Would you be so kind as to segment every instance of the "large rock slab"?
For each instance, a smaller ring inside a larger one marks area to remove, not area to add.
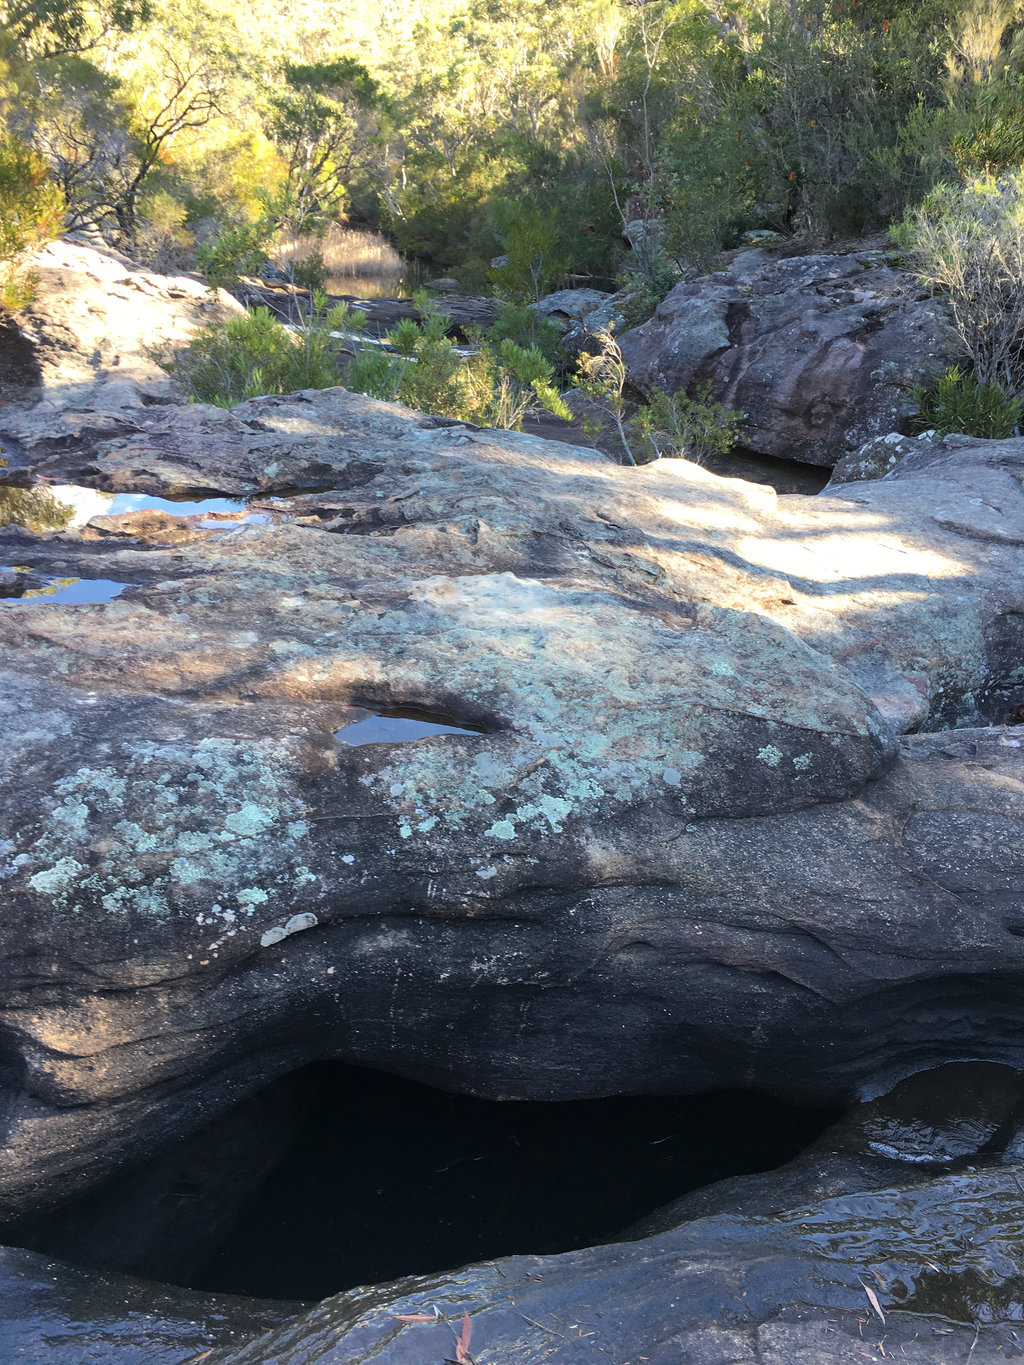
[[[754,1084],[812,1098],[836,1098],[956,1056],[1020,1060],[1021,733],[999,726],[897,738],[914,726],[1006,720],[1023,687],[1016,644],[1023,613],[1021,442],[975,446],[903,477],[850,486],[843,498],[787,498],[674,461],[629,471],[575,448],[437,422],[336,389],[205,412],[68,457],[98,487],[264,489],[314,469],[331,488],[282,501],[294,522],[243,525],[192,539],[103,532],[3,533],[0,559],[46,578],[103,578],[133,585],[108,605],[66,607],[36,598],[4,601],[3,872],[2,1213],[13,1218],[86,1186],[129,1156],[140,1158],[301,1062],[330,1055],[493,1097],[553,1098]],[[399,708],[446,717],[469,732],[351,748],[334,733],[369,712]]]
[[[884,253],[820,254],[781,259],[762,249],[737,254],[726,269],[672,288],[649,321],[620,337],[631,384],[642,393],[692,391],[710,381],[715,397],[746,414],[740,429],[742,445],[759,453],[826,466],[875,437],[892,431],[915,410],[909,388],[940,373],[960,354],[943,305],[916,286]]]
[[[642,1360],[662,1365],[854,1365],[894,1358],[929,1365],[992,1364],[1024,1358],[1019,1334],[1020,1166],[1014,1165],[936,1177],[920,1184],[844,1193],[792,1205],[769,1216],[726,1213],[698,1218],[657,1236],[558,1256],[517,1257],[340,1295],[238,1349],[214,1349],[209,1365],[355,1365],[378,1358],[392,1365],[453,1358],[469,1317],[469,1353],[478,1361],[569,1365],[601,1359]]]
[[[14,319],[0,311],[0,441],[8,457],[34,456],[55,448],[83,449],[92,440],[135,430],[135,417],[148,405],[180,401],[182,394],[159,366],[154,352],[161,348],[185,345],[198,328],[242,312],[241,305],[223,291],[210,290],[197,275],[163,275],[143,269],[115,251],[66,238],[49,244],[34,257],[35,297]]]

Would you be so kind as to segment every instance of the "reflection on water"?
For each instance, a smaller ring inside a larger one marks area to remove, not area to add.
[[[75,508],[54,496],[54,490],[38,486],[30,488],[3,486],[0,490],[0,525],[16,525],[34,532],[65,529],[75,523]]]
[[[133,584],[106,579],[83,579],[71,577],[58,577],[46,580],[41,586],[27,587],[21,595],[0,598],[1,605],[22,604],[30,601],[35,605],[61,604],[66,605],[106,603],[112,600]],[[25,572],[18,567],[17,572]]]
[[[245,511],[245,503],[241,500],[222,498],[214,498],[197,501],[175,500],[144,494],[122,493],[114,496],[105,510],[106,515],[115,515],[143,511],[162,511],[174,516],[213,515],[219,514],[230,515]]]
[[[382,743],[404,743],[444,734],[479,735],[484,731],[477,727],[453,723],[453,718],[415,708],[393,708],[377,712],[366,710],[360,718],[335,731],[335,737],[340,743],[353,747]]]
[[[158,511],[172,516],[210,518],[199,523],[204,528],[227,529],[240,523],[265,524],[276,518],[272,510],[250,511],[243,499],[209,498],[200,500],[174,499],[141,493],[110,493],[82,486],[38,484],[29,489],[0,487],[0,524],[16,524],[35,531],[80,529],[96,516]]]
[[[423,286],[426,275],[421,263],[413,261],[406,261],[399,272],[372,274],[336,273],[328,276],[325,287],[329,294],[364,299],[395,298],[410,298],[415,291]]]

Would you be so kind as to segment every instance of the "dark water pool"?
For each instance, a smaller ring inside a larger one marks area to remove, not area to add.
[[[314,1299],[354,1286],[510,1254],[560,1252],[612,1239],[633,1221],[686,1191],[730,1175],[771,1168],[795,1156],[835,1119],[836,1112],[799,1108],[749,1093],[726,1092],[694,1097],[629,1097],[565,1103],[495,1102],[457,1096],[381,1073],[334,1063],[316,1063],[293,1074],[195,1138],[133,1172],[126,1172],[60,1212],[4,1233],[4,1239],[84,1264],[251,1296]]]

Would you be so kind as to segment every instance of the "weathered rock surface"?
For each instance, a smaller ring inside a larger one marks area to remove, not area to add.
[[[0,1219],[41,1211],[183,1135],[307,1060],[335,1056],[483,1096],[549,1098],[751,1085],[816,1099],[841,1099],[961,1057],[1021,1066],[1024,948],[1024,684],[1024,441],[913,448],[886,477],[792,499],[676,461],[625,470],[588,451],[436,420],[336,390],[254,401],[231,412],[176,406],[131,336],[126,314],[100,325],[125,345],[93,363],[69,326],[66,352],[34,348],[43,384],[3,409],[15,465],[7,480],[77,481],[109,491],[253,497],[272,520],[215,525],[143,510],[52,533],[0,529],[3,730],[0,734]],[[84,1279],[15,1253],[2,1295],[11,1358],[106,1359],[238,1365],[445,1358],[469,1310],[476,1360],[626,1359],[819,1365],[885,1352],[932,1365],[1012,1359],[1021,1349],[1005,1322],[1019,1318],[1019,1167],[962,1168],[863,1194],[890,1162],[876,1147],[918,1141],[918,1130],[875,1126],[862,1144],[750,1205],[713,1206],[644,1240],[551,1258],[521,1258],[338,1298],[239,1349],[215,1343],[207,1312],[115,1284],[113,1294],[156,1319],[141,1328]],[[464,733],[352,748],[338,730],[387,710],[454,721]],[[69,606],[18,590],[80,577],[129,585],[107,605]],[[1016,1101],[949,1150],[981,1157]],[[134,381],[112,393],[113,356],[131,354]],[[435,1304],[451,1323],[402,1322]]]
[[[555,317],[567,322],[571,320],[580,321],[615,297],[611,292],[592,289],[564,289],[542,297],[532,306],[536,312],[545,317]]]
[[[887,1096],[855,1108],[808,1152],[779,1171],[718,1182],[660,1210],[614,1243],[560,1256],[516,1257],[343,1293],[312,1309],[213,1298],[82,1271],[14,1251],[0,1259],[0,1291],[6,1310],[0,1339],[13,1359],[79,1361],[65,1352],[88,1345],[93,1359],[116,1365],[184,1365],[202,1343],[215,1365],[335,1365],[377,1359],[395,1362],[450,1358],[469,1314],[471,1358],[500,1363],[630,1358],[639,1345],[653,1363],[685,1360],[690,1365],[828,1365],[897,1358],[937,1365],[1024,1359],[1019,1333],[1019,1181],[1020,1072],[968,1063],[913,1077]],[[38,1355],[41,1324],[54,1355]]]
[[[769,251],[755,249],[738,254],[726,270],[675,286],[647,323],[622,335],[620,343],[632,385],[645,395],[658,388],[671,393],[710,381],[716,398],[746,414],[741,430],[743,444],[757,452],[831,467],[846,451],[855,451],[873,437],[893,431],[916,408],[908,391],[915,382],[925,382],[946,368],[959,354],[940,301],[925,294],[881,252],[779,258]]]
[[[178,1365],[210,1359],[210,1350],[246,1341],[294,1317],[303,1305],[200,1293],[117,1275],[86,1271],[19,1249],[0,1246],[0,1358],[12,1365],[153,1365]]]
[[[1019,731],[992,728],[895,739],[913,725],[1004,719],[1020,699],[1022,443],[981,445],[835,498],[789,499],[673,461],[631,472],[569,447],[438,423],[337,390],[248,403],[231,414],[191,408],[186,421],[110,444],[82,468],[97,486],[246,492],[316,477],[335,489],[286,501],[297,523],[241,526],[182,545],[9,532],[0,557],[48,577],[100,577],[133,585],[106,607],[4,601],[3,870],[3,1210],[12,1217],[86,1185],[129,1153],[139,1157],[301,1061],[332,1055],[491,1096],[558,1097],[756,1084],[810,1097],[837,1096],[957,1055],[1018,1060],[1022,772]],[[399,707],[443,714],[477,729],[409,744],[346,746],[333,733],[361,713]]]
[[[641,1358],[658,1365],[854,1365],[894,1358],[924,1365],[959,1365],[1024,1359],[1020,1333],[1020,1166],[934,1177],[924,1183],[834,1195],[768,1215],[730,1213],[706,1216],[642,1241],[599,1247],[555,1257],[518,1257],[338,1296],[239,1349],[213,1350],[210,1365],[351,1365],[378,1358],[393,1365],[451,1358],[468,1312],[473,1359],[521,1365]]]
[[[32,268],[38,279],[35,301],[18,313],[17,326],[7,317],[0,319],[0,443],[8,456],[26,453],[30,458],[55,448],[83,448],[93,441],[135,430],[135,418],[149,405],[177,402],[182,396],[151,353],[154,347],[184,345],[199,327],[241,311],[241,306],[223,291],[212,291],[195,276],[163,276],[140,268],[122,256],[77,241],[62,240],[49,245],[34,257]]]

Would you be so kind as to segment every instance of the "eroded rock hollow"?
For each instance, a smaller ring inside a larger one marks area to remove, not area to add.
[[[549,1101],[741,1087],[828,1105],[886,1091],[908,1075],[964,1059],[1021,1065],[1024,632],[1024,441],[937,445],[907,455],[888,477],[791,498],[678,461],[621,469],[593,451],[432,419],[337,389],[252,400],[231,412],[180,405],[142,369],[127,392],[86,385],[93,408],[61,402],[43,364],[43,390],[8,413],[7,503],[72,486],[146,497],[131,509],[0,530],[3,696],[0,874],[4,898],[0,992],[0,1217],[33,1217],[167,1145],[304,1063],[332,1059],[376,1067],[468,1096]],[[674,1359],[697,1327],[672,1297],[710,1275],[722,1333],[747,1300],[743,1360],[774,1362],[795,1342],[783,1305],[810,1304],[808,1360],[847,1359],[857,1309],[873,1311],[854,1261],[834,1294],[808,1295],[817,1254],[797,1215],[774,1224],[752,1260],[739,1250],[751,1229],[738,1215],[622,1244],[344,1299],[230,1357],[231,1361],[362,1360],[422,1360],[422,1336],[394,1325],[437,1306],[437,1349],[452,1351],[467,1306],[488,1303],[496,1359],[542,1359],[557,1319],[557,1360],[590,1359],[582,1303],[631,1305],[644,1284],[653,1361]],[[912,1221],[917,1200],[968,1222],[988,1191],[1008,1220],[1013,1168],[967,1176],[959,1170],[887,1197]],[[894,1182],[891,1169],[800,1189],[840,1229],[855,1218],[857,1191]],[[917,1284],[906,1242],[864,1256],[884,1279]],[[180,515],[152,499],[248,499],[233,510]],[[640,1329],[627,1310],[600,1329],[625,1360]],[[831,1307],[847,1334],[830,1357],[822,1343]],[[913,1360],[913,1310],[907,1289],[898,1337]],[[545,1324],[511,1355],[522,1316]]]

